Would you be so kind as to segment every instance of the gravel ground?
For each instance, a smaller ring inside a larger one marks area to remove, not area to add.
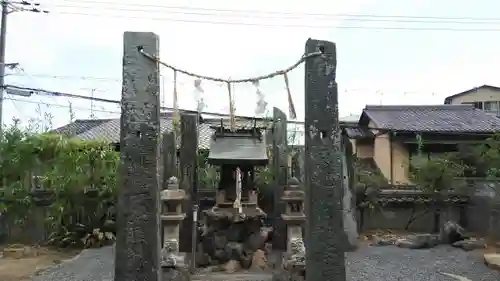
[[[467,252],[447,246],[441,246],[426,250],[413,250],[403,249],[392,246],[384,246],[382,247],[363,247],[352,253],[348,253],[347,264],[348,281],[355,281],[448,281],[457,280],[440,273],[449,273],[466,277],[473,281],[500,281],[500,272],[488,269],[483,263],[481,255],[475,252]],[[72,260],[49,269],[34,278],[30,281],[113,281],[113,272],[114,250],[111,246],[106,248],[87,250]]]

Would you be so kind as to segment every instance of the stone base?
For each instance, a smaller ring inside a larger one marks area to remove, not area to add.
[[[256,256],[256,253],[262,254],[263,253],[267,254],[266,247],[266,243],[270,238],[271,228],[263,227],[262,219],[265,215],[260,208],[256,207],[244,209],[242,214],[237,214],[233,208],[226,208],[213,207],[212,209],[205,211],[202,226],[199,230],[197,251],[196,256],[196,264],[198,268],[211,268],[226,265],[230,262],[238,262],[238,271],[251,269],[253,262],[258,260],[258,267],[263,267],[265,256]],[[221,270],[229,272],[234,270]]]
[[[161,267],[163,268],[167,268],[184,267],[187,265],[186,260],[185,254],[183,253],[174,254],[170,253],[171,254],[162,254],[161,259]]]
[[[273,275],[266,273],[236,273],[232,274],[222,273],[211,273],[209,274],[201,274],[192,276],[192,280],[201,281],[273,281]]]
[[[274,273],[273,274],[272,280],[275,281],[305,281],[305,277],[298,273],[285,270],[281,270]]]
[[[181,267],[179,268],[162,268],[162,281],[190,281],[192,280],[191,275],[186,267]]]
[[[490,268],[500,271],[500,254],[496,254],[492,253],[494,254],[484,254],[484,260],[486,265]]]
[[[282,259],[282,263],[281,268],[276,271],[273,275],[273,281],[305,281],[306,264],[305,257],[305,252],[299,252],[294,254],[288,253],[284,253]]]

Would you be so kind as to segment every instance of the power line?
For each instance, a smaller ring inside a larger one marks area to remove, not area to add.
[[[45,105],[50,107],[63,108],[70,108],[70,107],[77,110],[85,110],[89,112],[90,108],[78,107],[67,105],[63,105],[54,103],[50,103],[39,101],[26,100],[13,98],[11,97],[6,97],[5,100],[9,100],[23,103],[36,104],[40,104]],[[94,109],[95,112],[99,112],[116,114],[120,114],[120,111],[111,111],[98,109]]]
[[[12,98],[8,97],[9,98],[3,98],[6,100],[11,100],[12,103],[17,112],[18,112],[21,116],[22,112],[17,106],[15,102]]]
[[[57,4],[52,6],[59,8],[72,8],[96,10],[119,11],[150,13],[159,13],[173,15],[177,14],[182,15],[207,16],[222,18],[226,17],[233,18],[242,18],[277,19],[282,20],[286,19],[323,20],[342,19],[343,21],[366,22],[379,22],[402,23],[449,24],[489,24],[500,25],[500,19],[492,20],[479,20],[463,19],[459,20],[439,19],[410,19],[400,17],[396,18],[389,16],[374,16],[366,15],[359,18],[359,15],[343,16],[330,15],[314,16],[307,16],[310,18],[304,18],[304,15],[274,14],[241,12],[233,11],[225,14],[220,11],[213,12],[212,9],[206,9],[201,12],[185,10],[161,10],[157,8],[153,9],[144,9],[145,5],[140,8],[128,8],[126,5],[118,4],[126,7],[119,7],[115,5],[112,7],[99,7],[95,5],[96,3],[105,4],[107,3],[95,2],[93,6],[71,5],[63,5]],[[222,11],[227,12],[227,10]]]
[[[104,102],[111,103],[120,104],[120,101],[108,99],[94,97],[90,97],[81,95],[71,94],[62,92],[54,91],[50,91],[39,88],[33,88],[20,86],[12,85],[5,85],[5,88],[11,88],[19,90],[22,90],[30,92],[30,94],[39,94],[51,96],[58,96],[62,97],[75,98]]]
[[[394,15],[363,14],[358,14],[342,13],[338,14],[316,13],[293,12],[279,11],[246,10],[225,9],[217,8],[194,7],[186,6],[167,6],[155,4],[143,4],[128,2],[115,2],[103,1],[81,0],[76,1],[68,0],[62,0],[58,2],[65,2],[77,4],[85,3],[90,4],[95,8],[95,4],[102,4],[116,6],[135,7],[146,8],[144,7],[155,8],[172,9],[188,11],[200,11],[219,12],[237,14],[258,14],[300,16],[307,16],[341,18],[345,17],[366,18],[384,18],[407,19],[420,19],[443,20],[455,20],[484,21],[500,21],[500,18],[476,17],[454,17],[432,16],[416,16]]]
[[[74,11],[56,10],[57,14],[76,15],[98,17],[120,18],[127,19],[140,19],[156,21],[162,21],[209,24],[220,25],[236,25],[260,27],[302,28],[326,28],[355,29],[382,30],[403,30],[426,31],[460,31],[483,32],[495,32],[500,31],[500,28],[462,28],[440,27],[419,27],[397,26],[371,26],[337,25],[319,25],[297,24],[283,24],[283,22],[276,24],[272,23],[235,21],[217,20],[211,20],[205,19],[201,20],[172,17],[158,17],[131,15],[103,13],[96,12],[97,10],[120,11],[144,12],[149,13],[159,11],[140,9],[136,8],[130,9],[118,7],[119,3],[90,1],[80,3],[92,3],[92,6],[62,5],[58,5],[61,7],[77,8],[83,11]],[[404,16],[388,16],[374,15],[352,14],[338,14],[329,16],[348,17],[342,20],[369,21],[379,21],[385,17],[384,21],[388,21],[394,23],[398,21],[403,22]],[[500,18],[492,19],[466,18],[455,18],[455,21],[460,20],[469,22],[454,22],[460,24],[465,24],[470,23],[479,24],[500,25]],[[110,5],[115,5],[112,7],[97,7],[98,3],[106,3]],[[223,11],[225,12],[238,13],[237,10],[232,10],[214,9],[219,12]],[[215,16],[219,18],[226,15],[215,14],[202,14],[205,16]],[[453,18],[426,17],[443,20],[450,20]],[[239,11],[241,13],[246,13],[250,12],[259,13],[259,11]],[[165,6],[155,5],[150,5],[156,7],[161,7],[165,8]],[[149,6],[149,5],[140,5],[141,8]],[[481,19],[484,22],[473,22]],[[496,21],[486,23],[485,20]],[[92,13],[84,12],[91,9]],[[164,13],[172,13],[172,11],[161,12]],[[187,12],[177,12],[186,15]],[[257,16],[249,15],[253,19]],[[204,10],[215,10],[213,9],[201,9]],[[421,23],[431,23],[427,22],[421,21]],[[69,2],[73,4],[79,2]],[[409,18],[418,18],[416,17],[406,17]],[[389,21],[387,18],[393,18]],[[315,14],[317,16],[322,14]],[[440,22],[442,24],[447,22]]]
[[[3,101],[4,97],[5,77],[6,58],[5,57],[6,46],[7,32],[7,19],[9,14],[16,12],[48,13],[47,11],[39,8],[40,4],[29,1],[24,0],[20,2],[13,1],[1,0],[1,9],[0,36],[0,135],[2,134],[3,124]]]
[[[59,75],[39,74],[31,74],[28,76],[35,77],[45,79],[54,79],[75,80],[81,80],[102,81],[108,81],[121,82],[121,79],[112,77],[104,77],[84,76],[77,76]],[[9,73],[11,74],[6,74],[6,76],[24,76],[23,74],[19,73]]]
[[[176,18],[141,16],[129,16],[113,14],[93,13],[76,12],[56,11],[54,13],[65,15],[72,15],[96,17],[127,19],[134,19],[156,21],[192,23],[219,25],[234,25],[254,27],[285,28],[295,28],[326,29],[350,29],[373,30],[411,31],[435,31],[458,32],[499,32],[500,28],[457,28],[437,27],[433,28],[407,27],[396,27],[386,26],[382,27],[370,26],[356,26],[334,25],[316,25],[294,24],[289,24],[285,25],[281,24],[272,24],[249,22],[223,21],[193,20]]]
[[[6,85],[5,88],[11,88],[19,90],[24,90],[29,92],[29,95],[34,95],[38,94],[51,96],[59,96],[71,98],[90,100],[115,104],[121,104],[121,101],[117,100],[104,99],[95,97],[91,97],[85,96],[66,93],[36,88],[22,87],[23,86]],[[213,112],[200,112],[193,110],[179,109],[180,112],[191,114],[199,114],[208,116],[221,117],[227,117],[231,116],[228,114],[219,113]],[[244,119],[255,119],[255,117],[249,116],[240,116],[236,115],[235,118]],[[172,111],[176,109],[169,107],[163,107],[163,106],[159,109],[167,111]],[[289,124],[303,124],[303,122],[297,121],[288,121]]]
[[[32,81],[35,82],[35,79],[31,76],[33,75],[28,74],[23,67],[22,67],[18,65],[16,67],[17,70],[21,71],[24,76],[28,78]],[[55,102],[58,103],[57,100],[54,99]]]

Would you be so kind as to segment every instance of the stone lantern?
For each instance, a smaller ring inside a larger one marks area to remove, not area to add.
[[[288,182],[281,199],[286,203],[285,213],[281,216],[286,225],[287,231],[287,251],[283,258],[283,263],[284,269],[292,270],[301,274],[299,275],[305,274],[305,246],[303,238],[302,227],[306,219],[306,216],[304,212],[304,208],[305,192],[299,188],[299,181],[295,178],[291,178]]]
[[[186,214],[182,212],[182,201],[187,198],[185,191],[179,188],[179,184],[176,177],[171,177],[168,181],[168,188],[160,192],[160,196],[162,203],[162,210],[161,219],[163,230],[163,248],[161,251],[162,260],[161,267],[177,267],[184,264],[184,256],[179,253],[179,228],[181,221],[185,219]]]

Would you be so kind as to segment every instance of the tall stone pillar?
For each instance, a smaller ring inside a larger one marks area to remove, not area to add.
[[[159,186],[158,169],[160,122],[159,111],[160,107],[159,94],[159,67],[157,63],[141,54],[140,49],[154,56],[158,56],[159,50],[159,37],[153,33],[139,32],[125,32],[124,37],[123,72],[120,148],[121,161],[117,216],[117,233],[115,263],[115,281],[135,281],[139,280],[160,281],[160,238],[159,234],[160,218]]]
[[[346,236],[343,230],[342,196],[343,188],[341,139],[338,117],[338,96],[336,78],[336,48],[333,42],[308,39],[306,43],[306,53],[322,52],[322,55],[307,59],[305,63],[305,170],[307,219],[306,236],[306,261],[307,265],[306,276],[306,281],[346,281],[344,249],[342,245],[345,241]]]

